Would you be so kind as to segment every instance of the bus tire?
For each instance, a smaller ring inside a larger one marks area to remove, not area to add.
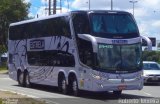
[[[64,76],[60,76],[60,78],[58,80],[58,87],[59,91],[63,93],[63,94],[67,94],[68,90],[67,89],[67,84],[66,80]]]
[[[113,91],[113,94],[118,97],[121,96],[122,92],[122,90],[118,91]]]
[[[31,87],[30,77],[28,72],[25,72],[24,76],[25,75],[24,77],[25,81],[25,87],[29,87],[27,88]]]
[[[17,73],[17,76],[18,84],[23,87],[25,86],[24,75],[24,73],[19,70]]]
[[[76,78],[74,78],[71,82],[71,88],[74,96],[79,96],[80,94],[80,92],[78,86],[78,82]]]

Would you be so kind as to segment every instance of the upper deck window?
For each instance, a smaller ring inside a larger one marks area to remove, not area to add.
[[[90,17],[91,17],[91,22],[93,35],[97,36],[98,37],[105,37],[103,38],[109,37],[113,38],[117,36],[118,37],[124,37],[122,38],[126,37],[127,39],[129,34],[131,37],[135,37],[138,36],[139,33],[136,24],[131,15],[127,14],[112,14],[96,13],[92,13]]]

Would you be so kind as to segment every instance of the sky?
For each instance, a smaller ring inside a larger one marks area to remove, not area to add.
[[[133,1],[137,1],[134,6],[134,16],[138,25],[141,36],[142,35],[150,37],[156,37],[157,40],[160,40],[160,4],[160,0],[132,0]],[[31,7],[29,11],[29,16],[36,17],[37,15],[37,13],[39,17],[48,15],[47,10],[44,9],[48,7],[48,0],[25,0],[25,2],[29,2],[31,3]],[[89,0],[61,0],[62,3],[62,12],[66,12],[74,10],[88,10],[89,8]],[[130,3],[131,0],[113,0],[113,10],[116,10],[127,11],[133,14],[133,3]],[[110,10],[111,8],[111,0],[94,0],[90,0],[90,9],[93,10]],[[60,0],[57,0],[57,5],[59,8],[59,2]],[[57,9],[57,13],[60,13],[59,9],[58,11]],[[69,3],[69,7],[68,9],[68,5]]]

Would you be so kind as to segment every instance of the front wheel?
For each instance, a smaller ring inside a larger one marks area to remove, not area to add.
[[[120,96],[122,93],[121,89],[120,91],[113,91],[113,94],[116,96]]]
[[[28,72],[26,72],[24,79],[25,77],[25,86],[27,87],[31,87],[30,77]]]

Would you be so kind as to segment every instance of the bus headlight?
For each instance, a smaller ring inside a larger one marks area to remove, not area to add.
[[[97,80],[101,80],[102,78],[98,75],[92,74],[92,77],[96,79]]]

